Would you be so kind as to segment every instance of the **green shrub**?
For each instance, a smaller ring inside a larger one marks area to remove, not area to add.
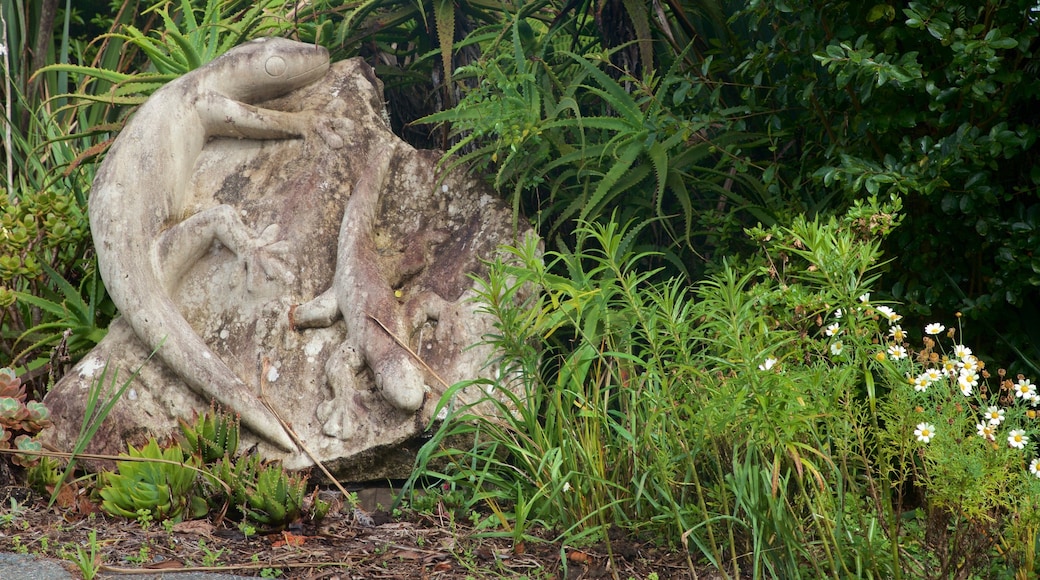
[[[900,267],[892,269],[877,289],[904,303],[904,314],[923,323],[936,318],[951,319],[958,310],[972,323],[963,330],[988,344],[989,353],[1040,372],[1036,309],[1031,307],[1040,295],[1040,261],[1032,255],[1038,240],[1040,209],[1036,195],[1040,179],[1036,114],[1040,83],[1037,68],[1038,34],[1036,4],[1029,0],[990,3],[921,0],[910,3],[798,3],[767,1],[742,4],[732,15],[734,27],[746,41],[748,50],[733,60],[732,78],[756,113],[748,119],[752,131],[770,127],[775,149],[791,153],[775,159],[779,180],[801,190],[805,196],[830,196],[825,208],[840,208],[868,194],[902,193],[908,207],[907,226],[888,239],[886,251],[900,255]]]
[[[479,294],[479,304],[497,323],[487,341],[499,351],[500,379],[454,385],[439,403],[450,414],[420,454],[420,467],[435,459],[448,462],[445,468],[428,472],[465,491],[469,508],[483,510],[485,532],[530,542],[532,525],[554,530],[565,544],[609,536],[612,526],[677,543],[734,578],[746,573],[781,578],[907,577],[938,578],[996,569],[1028,575],[1034,570],[1033,548],[1040,519],[1032,508],[1040,488],[1040,460],[1034,462],[1036,433],[1029,381],[1000,376],[1001,385],[983,388],[985,369],[952,343],[953,333],[934,335],[898,328],[895,307],[869,298],[882,270],[881,239],[899,223],[898,200],[855,205],[841,220],[794,220],[789,227],[748,231],[763,251],[754,262],[726,265],[720,273],[688,290],[684,280],[653,282],[653,271],[639,269],[648,256],[632,252],[632,232],[612,222],[580,226],[574,252],[547,252],[543,258],[535,241],[510,249],[512,262],[494,262]],[[978,425],[992,405],[1005,410],[1005,421],[994,442],[978,436]],[[488,394],[479,402],[497,407],[499,417],[483,417],[457,397],[478,387]],[[968,397],[956,386],[961,372],[975,365],[979,381]],[[1025,430],[1025,449],[1009,448],[1011,428]],[[465,437],[473,445],[454,450],[441,444],[448,436]],[[924,374],[937,377],[923,393],[907,382]]]
[[[533,19],[512,16],[508,37],[500,24],[473,32],[471,40],[483,40],[484,55],[474,63],[457,69],[456,77],[473,81],[459,105],[421,119],[428,123],[449,123],[456,142],[443,162],[449,169],[462,164],[493,174],[493,185],[509,197],[516,211],[532,216],[544,238],[572,240],[574,222],[589,222],[616,212],[618,221],[638,224],[631,231],[638,249],[654,248],[650,259],[667,262],[672,272],[701,275],[707,257],[727,250],[730,243],[741,244],[740,227],[759,221],[771,225],[787,212],[763,167],[752,160],[751,153],[766,146],[768,139],[744,129],[742,107],[724,107],[706,84],[692,81],[680,53],[671,67],[640,77],[622,74],[610,67],[611,58],[624,49],[576,51],[559,28],[548,28]]]
[[[59,139],[63,128],[41,108],[23,142],[19,135],[18,151],[32,157],[20,170],[9,194],[16,203],[5,203],[0,215],[0,349],[11,366],[34,371],[49,364],[54,357],[60,362],[75,361],[104,337],[108,322],[114,314],[114,308],[108,300],[93,261],[89,256],[90,238],[86,214],[86,191],[93,174],[92,168],[73,170],[79,143]],[[60,377],[59,369],[52,368],[52,380]]]

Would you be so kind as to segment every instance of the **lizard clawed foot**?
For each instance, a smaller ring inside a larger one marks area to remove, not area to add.
[[[318,120],[315,126],[317,133],[328,146],[333,149],[338,149],[344,147],[346,136],[354,132],[354,123],[349,119],[337,117],[323,117]]]
[[[364,363],[361,354],[351,345],[344,343],[332,355],[325,366],[327,380],[332,391],[332,398],[320,404],[317,409],[316,416],[322,424],[322,430],[325,435],[343,440],[349,439],[356,431],[355,422],[352,411],[355,407],[352,395],[357,388],[357,374],[362,370]]]
[[[260,287],[267,281],[277,281],[287,285],[292,284],[297,280],[285,258],[290,253],[290,247],[287,241],[277,241],[280,229],[276,223],[265,228],[258,238],[252,240],[249,254],[246,258],[246,265],[248,272],[248,283],[250,291]]]
[[[334,398],[317,405],[316,416],[322,425],[322,431],[325,435],[341,440],[349,440],[355,432],[355,423],[352,419],[350,402],[339,398]]]

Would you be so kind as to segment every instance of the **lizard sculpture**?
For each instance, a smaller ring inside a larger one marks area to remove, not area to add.
[[[389,279],[383,270],[373,240],[373,232],[379,207],[379,195],[384,186],[395,149],[389,145],[372,157],[373,168],[360,178],[346,204],[338,242],[336,267],[332,287],[310,301],[290,310],[290,325],[295,328],[327,327],[342,315],[346,324],[348,339],[353,345],[330,359],[325,372],[334,387],[353,376],[364,363],[371,369],[377,388],[391,405],[406,412],[414,412],[421,407],[425,399],[424,373],[410,355],[389,333],[407,342],[414,330],[429,318],[434,318],[445,301],[431,292],[418,293],[414,296],[395,291],[401,281]],[[410,270],[396,273],[400,277],[415,275],[417,267],[413,264]],[[336,433],[337,426],[326,425],[326,433]]]
[[[97,175],[89,202],[90,223],[101,275],[113,301],[136,334],[161,361],[199,395],[214,400],[241,415],[242,423],[262,438],[288,451],[296,448],[275,417],[226,364],[207,345],[186,320],[170,297],[171,289],[216,240],[245,261],[251,278],[257,274],[257,266],[272,270],[262,262],[278,229],[270,225],[258,239],[242,222],[235,208],[222,204],[191,215],[189,184],[197,158],[210,138],[281,139],[303,136],[315,118],[248,105],[282,95],[322,78],[330,66],[326,49],[275,37],[248,42],[156,91],[135,113],[109,151]]]

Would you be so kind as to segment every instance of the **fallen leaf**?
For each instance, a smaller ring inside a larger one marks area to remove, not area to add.
[[[179,522],[172,527],[173,531],[177,533],[190,534],[194,534],[210,536],[214,530],[214,526],[204,519]]]
[[[451,570],[452,568],[451,564],[447,562],[440,562],[433,567],[433,572],[446,572]]]
[[[293,534],[291,532],[283,531],[282,534],[283,539],[272,542],[272,547],[276,548],[284,546],[291,546],[298,547],[303,545],[306,539],[305,536]]]
[[[56,498],[55,499],[55,504],[62,509],[67,509],[78,505],[77,498],[77,489],[72,485],[63,485],[59,490]],[[48,488],[48,491],[52,491],[52,488]]]
[[[587,553],[580,551],[570,551],[567,557],[569,561],[576,563],[580,563],[584,564],[589,562],[589,557]]]
[[[475,554],[479,559],[487,561],[491,561],[496,559],[495,555],[493,551],[489,549],[484,547],[480,547],[475,550]]]
[[[93,513],[97,512],[98,508],[96,504],[92,502],[87,495],[81,494],[77,500],[78,504],[77,509],[79,515],[85,517]]]

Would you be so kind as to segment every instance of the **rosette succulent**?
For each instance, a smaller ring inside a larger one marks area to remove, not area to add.
[[[192,468],[197,464],[195,457],[186,454],[179,445],[174,444],[163,450],[155,439],[151,439],[141,450],[128,444],[128,456],[134,460],[117,461],[118,473],[109,473],[104,476],[100,493],[103,500],[101,506],[106,513],[137,520],[145,510],[155,521],[172,520],[178,523],[186,517],[200,517],[209,511],[206,502],[194,494],[198,471]]]
[[[28,451],[39,451],[42,447],[36,440],[36,435],[51,424],[49,411],[44,404],[33,400],[28,401],[24,386],[13,370],[8,368],[0,368],[0,449],[15,448]],[[39,461],[38,455],[11,455],[12,462],[27,468]]]

